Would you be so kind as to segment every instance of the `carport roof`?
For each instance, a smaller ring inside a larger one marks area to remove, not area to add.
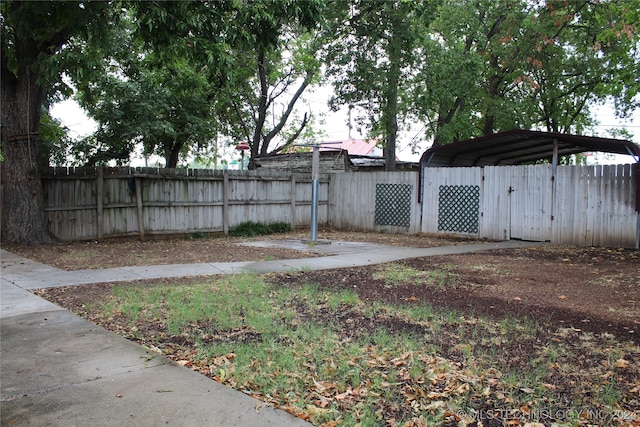
[[[601,152],[630,155],[635,156],[636,162],[640,161],[640,146],[626,140],[605,138],[515,129],[504,132],[430,148],[421,156],[421,164],[431,167],[455,167],[513,165],[524,164],[542,160],[552,161],[554,150],[554,144],[557,143],[558,156],[562,156],[587,152]]]

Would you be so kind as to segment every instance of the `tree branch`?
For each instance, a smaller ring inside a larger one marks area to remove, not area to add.
[[[277,154],[289,147],[295,142],[311,119],[311,114],[305,113],[301,124],[297,130],[292,136],[288,138],[285,144],[273,151],[271,154]]]

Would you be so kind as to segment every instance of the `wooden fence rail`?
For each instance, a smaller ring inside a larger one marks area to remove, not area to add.
[[[137,235],[177,234],[203,232],[228,232],[229,228],[246,221],[273,222],[288,222],[294,227],[310,224],[311,175],[264,171],[228,171],[140,168],[101,168],[81,169],[53,168],[43,174],[46,212],[52,234],[63,240],[78,240]],[[328,177],[320,179],[318,220],[320,224],[326,224],[328,219]]]

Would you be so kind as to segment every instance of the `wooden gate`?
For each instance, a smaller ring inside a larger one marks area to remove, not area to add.
[[[484,167],[484,204],[483,215],[494,224],[503,225],[503,237],[507,239],[517,239],[537,241],[547,241],[551,239],[552,214],[552,176],[551,165],[535,165],[531,166],[518,166]],[[490,233],[490,229],[486,229],[485,233]]]

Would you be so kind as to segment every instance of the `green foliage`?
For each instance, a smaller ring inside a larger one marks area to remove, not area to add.
[[[75,154],[87,165],[99,164],[114,159],[127,162],[136,145],[140,143],[144,155],[156,154],[165,158],[166,167],[176,167],[180,159],[190,153],[194,154],[202,150],[207,151],[216,134],[215,120],[212,116],[215,85],[210,81],[212,76],[199,64],[195,64],[181,57],[172,57],[166,54],[146,51],[143,39],[135,30],[135,17],[129,16],[121,21],[121,31],[110,52],[91,76],[76,76],[78,93],[76,98],[98,124],[98,130]]]
[[[332,109],[336,110],[345,104],[356,109],[358,128],[367,128],[370,137],[381,138],[387,166],[392,171],[395,167],[396,138],[402,120],[408,116],[411,108],[406,102],[411,89],[406,84],[414,66],[419,59],[419,52],[416,48],[417,35],[425,32],[430,19],[431,1],[402,2],[381,0],[377,1],[354,1],[350,3],[335,2],[336,12],[329,30],[332,34],[325,50],[325,59],[327,63],[327,73],[334,86],[335,93],[330,102]]]
[[[535,3],[509,0],[499,1],[477,0],[463,2],[448,0],[439,5],[436,19],[422,40],[426,59],[420,63],[413,84],[416,89],[413,95],[416,116],[426,124],[426,136],[439,144],[518,127],[526,129],[537,128],[558,132],[583,133],[595,124],[588,106],[609,98],[614,99],[621,114],[638,105],[632,101],[638,93],[637,79],[629,78],[628,71],[637,69],[639,59],[636,48],[638,41],[638,3],[576,1]]]
[[[51,117],[48,111],[44,111],[40,119],[40,144],[39,149],[41,153],[47,160],[47,167],[49,164],[58,165],[66,165],[69,152],[72,145],[72,141],[68,135],[67,130],[60,121]]]
[[[279,233],[285,233],[291,231],[291,227],[289,223],[283,222],[277,222],[268,224],[260,222],[247,221],[239,224],[231,228],[230,235],[238,237],[251,237]]]
[[[66,73],[83,72],[89,69],[91,60],[82,56],[79,46],[108,46],[111,40],[112,31],[118,20],[118,2],[91,2],[69,1],[65,2],[49,1],[30,2],[26,1],[3,1],[0,5],[2,32],[2,61],[3,72],[7,71],[20,78],[27,68],[35,74],[38,84],[46,94],[53,97],[57,94],[67,95],[71,92],[61,77]]]
[[[99,130],[75,152],[88,165],[114,160],[127,162],[130,154],[141,144],[144,155],[155,154],[165,158],[167,167],[175,167],[187,157],[217,157],[219,137],[236,144],[239,140],[248,141],[252,147],[251,155],[266,154],[277,146],[291,145],[312,121],[308,113],[301,120],[293,108],[308,85],[317,79],[320,64],[315,58],[311,29],[320,18],[321,1],[272,0],[263,2],[162,2],[144,2],[128,4],[111,52],[93,52],[104,57],[89,75],[74,74],[80,103],[99,124]],[[293,95],[292,90],[296,84],[300,85]]]
[[[136,150],[165,157],[167,166],[176,166],[187,158],[217,159],[219,144],[246,141],[251,145],[250,157],[289,150],[297,140],[315,141],[319,137],[312,127],[318,114],[299,108],[312,85],[330,82],[336,90],[330,104],[334,110],[346,105],[354,108],[358,128],[381,140],[388,163],[394,163],[396,136],[407,120],[423,124],[426,137],[437,145],[510,128],[542,128],[550,131],[582,133],[595,128],[590,106],[612,100],[620,116],[628,115],[639,103],[640,84],[637,78],[640,17],[640,0],[614,1],[531,2],[523,0],[421,0],[417,1],[357,0],[267,0],[263,1],[189,2],[1,2],[3,77],[25,77],[28,69],[44,92],[39,101],[47,105],[77,90],[76,98],[98,124],[97,132],[84,140],[72,141],[56,130],[54,124],[43,118],[45,149],[57,162],[72,155],[81,164],[126,163]]]
[[[298,106],[307,88],[319,80],[321,63],[317,58],[317,52],[322,41],[315,33],[317,22],[322,20],[322,1],[313,2],[272,0],[267,2],[250,2],[242,7],[234,24],[242,29],[231,45],[237,68],[236,74],[221,87],[220,109],[227,125],[227,133],[236,139],[246,141],[251,147],[250,156],[271,154],[286,150],[302,138],[313,138],[315,133],[308,131],[315,118],[311,110],[302,114]]]

